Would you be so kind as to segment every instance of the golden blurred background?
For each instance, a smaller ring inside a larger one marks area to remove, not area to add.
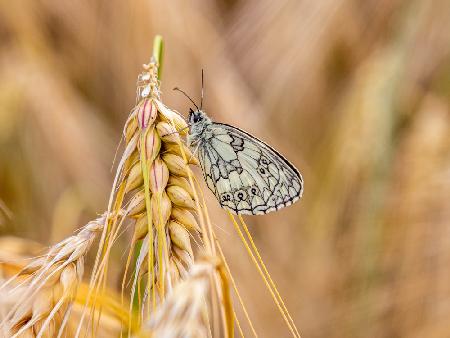
[[[105,210],[112,183],[111,167],[126,117],[134,104],[136,76],[150,56],[154,34],[162,34],[166,45],[162,76],[163,102],[183,113],[189,109],[189,101],[171,89],[177,85],[199,100],[201,68],[205,70],[205,109],[212,118],[245,129],[276,147],[301,169],[305,180],[304,199],[290,208],[262,217],[247,218],[260,250],[300,330],[303,337],[450,337],[450,1],[379,0],[303,1],[290,0],[144,1],[89,1],[25,0],[0,2],[0,234],[30,239],[47,245],[60,240]],[[288,337],[288,331],[226,216],[205,188],[214,224],[249,311],[262,337]],[[113,257],[120,268],[126,259],[119,253]]]

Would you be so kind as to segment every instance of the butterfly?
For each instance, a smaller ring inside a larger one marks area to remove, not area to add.
[[[187,138],[188,145],[198,157],[207,186],[214,193],[222,208],[226,209],[235,214],[260,215],[275,211],[290,205],[301,198],[303,191],[303,179],[296,167],[270,146],[248,133],[230,125],[214,122],[201,110],[193,111],[191,108],[189,115],[190,132]]]
[[[202,109],[198,107],[190,97],[178,88],[174,88],[188,97],[198,110],[190,109],[188,118],[189,132],[187,138],[187,142],[193,154],[197,154],[207,186],[211,190],[222,207],[234,214],[261,215],[281,209],[294,203],[302,197],[304,184],[302,176],[296,167],[272,147],[250,134],[240,129],[230,125],[212,121]],[[203,84],[202,86],[202,102],[203,100]]]

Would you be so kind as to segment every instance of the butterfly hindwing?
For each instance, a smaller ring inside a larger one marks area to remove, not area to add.
[[[201,140],[198,151],[198,155],[205,180],[209,188],[215,195],[222,207],[236,214],[242,214],[259,215],[280,209],[293,203],[301,197],[303,189],[303,180],[297,169],[273,148],[249,134],[239,129],[229,125],[218,123],[211,123],[205,132],[206,137]]]

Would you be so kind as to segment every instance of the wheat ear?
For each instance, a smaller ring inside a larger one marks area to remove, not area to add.
[[[226,322],[228,326],[228,337],[232,337],[232,330],[233,312],[230,306],[231,303],[228,290],[228,280],[224,272],[224,268],[219,260],[210,257],[198,260],[191,268],[185,279],[177,285],[166,299],[150,317],[135,336],[135,338],[152,337],[211,337],[212,334],[209,323],[209,311],[212,301],[211,297],[221,294],[224,299],[217,299],[216,302],[223,302],[225,309]],[[210,292],[216,287],[214,281],[219,280],[220,293]]]
[[[137,103],[127,120],[124,128],[125,150],[118,167],[108,213],[118,217],[110,217],[103,232],[96,264],[91,280],[91,286],[94,297],[102,292],[106,278],[109,254],[125,223],[134,223],[134,231],[127,266],[131,264],[133,252],[135,255],[132,279],[131,299],[140,292],[139,287],[145,275],[146,284],[144,296],[148,310],[156,308],[156,304],[163,299],[169,290],[186,274],[193,262],[193,252],[190,238],[200,230],[193,213],[195,209],[194,194],[187,178],[191,173],[188,164],[198,163],[181,139],[181,135],[186,134],[187,124],[179,114],[169,109],[161,102],[158,75],[158,63],[154,56],[149,63],[144,65],[143,70],[138,79]],[[125,272],[123,289],[126,285],[127,275]],[[140,243],[138,252],[133,249]],[[184,161],[183,154],[191,160]]]
[[[2,289],[13,282],[18,285],[10,291],[18,293],[16,303],[4,318],[1,324],[3,332],[10,337],[55,337],[62,333],[74,299],[84,271],[84,259],[93,242],[102,229],[105,222],[105,215],[86,225],[76,234],[51,247],[46,255],[35,259],[18,274],[2,285]]]

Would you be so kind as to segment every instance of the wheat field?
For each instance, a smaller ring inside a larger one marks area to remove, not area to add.
[[[450,337],[450,26],[450,4],[447,0],[311,1],[282,0],[186,1],[85,1],[25,0],[0,3],[0,325],[25,337],[34,337],[44,327],[43,337],[55,337],[68,309],[70,313],[65,326],[69,336],[79,330],[100,337],[137,336],[230,336],[230,322],[235,312],[234,335],[269,337],[297,336],[297,327],[302,337]],[[185,167],[187,148],[178,148],[181,138],[171,132],[186,123],[167,110],[176,110],[186,118],[191,102],[172,89],[179,86],[199,102],[202,68],[205,74],[204,108],[213,119],[243,128],[275,147],[300,169],[306,184],[303,199],[291,207],[264,216],[244,217],[250,232],[295,325],[281,314],[228,216],[204,184],[194,158],[187,154],[193,165]],[[155,76],[149,62],[156,34],[164,38],[164,55],[159,68],[161,86],[155,92],[147,105],[136,99],[137,75],[147,71]],[[249,324],[233,286],[234,281],[253,325]],[[155,173],[153,181],[143,181],[145,170]],[[190,310],[168,316],[181,306]]]

